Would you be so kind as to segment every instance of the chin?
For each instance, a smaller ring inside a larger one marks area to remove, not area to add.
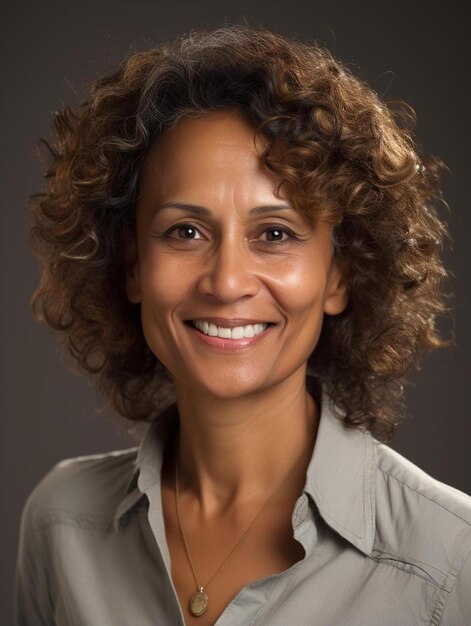
[[[258,391],[264,383],[253,373],[248,373],[244,376],[238,376],[231,372],[225,372],[220,370],[217,375],[209,377],[188,377],[179,380],[176,384],[188,388],[193,388],[196,392],[207,394],[221,400],[226,399],[236,399]]]

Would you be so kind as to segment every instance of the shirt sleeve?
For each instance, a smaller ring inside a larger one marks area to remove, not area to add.
[[[54,614],[49,587],[45,544],[47,527],[35,528],[34,522],[35,502],[35,491],[29,497],[23,509],[20,523],[19,540],[15,573],[13,606],[14,626],[54,626]]]
[[[441,626],[469,626],[471,623],[471,550],[467,556],[451,590],[446,604],[443,613],[440,623]]]

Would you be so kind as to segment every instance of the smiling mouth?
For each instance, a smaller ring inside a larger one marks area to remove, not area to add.
[[[273,326],[273,323],[263,323],[251,324],[229,328],[217,325],[213,323],[200,320],[186,320],[185,324],[194,328],[208,336],[234,340],[254,337],[264,332],[269,326]]]

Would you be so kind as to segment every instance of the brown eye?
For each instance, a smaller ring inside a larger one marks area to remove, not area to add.
[[[283,243],[292,239],[296,239],[294,235],[289,229],[276,226],[271,227],[267,228],[262,232],[267,233],[267,237],[266,242],[275,243]],[[287,237],[283,239],[283,235],[287,235]]]
[[[274,229],[269,229],[267,232],[271,233],[271,237],[267,238],[271,241],[277,241],[282,240],[283,236],[283,232],[282,230],[277,228],[272,228]]]
[[[194,239],[199,237],[195,236],[199,233],[198,229],[194,225],[190,224],[177,224],[168,229],[163,235],[168,238],[185,239]],[[174,236],[174,233],[177,233],[177,236]]]

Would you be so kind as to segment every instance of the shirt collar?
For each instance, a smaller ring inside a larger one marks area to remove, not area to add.
[[[343,420],[345,413],[336,406],[323,387],[321,399],[321,413],[316,440],[311,460],[308,467],[304,491],[310,495],[324,521],[339,534],[365,554],[372,553],[375,531],[375,497],[376,449],[373,437],[369,432],[346,426]],[[314,383],[308,376],[308,389],[312,389]]]
[[[311,460],[308,466],[304,490],[312,499],[324,521],[335,531],[365,554],[371,554],[375,532],[375,486],[376,452],[373,438],[369,432],[345,426],[342,413],[322,387],[321,396],[321,411],[316,440]],[[177,404],[172,404],[152,422],[141,442],[125,494],[115,513],[114,522],[116,531],[126,516],[156,481],[160,478],[164,455],[165,443],[171,428],[178,418]],[[315,380],[308,375],[306,384],[313,395],[318,393]]]
[[[136,458],[132,466],[131,474],[126,486],[123,497],[119,503],[114,515],[113,524],[117,532],[126,521],[131,511],[145,496],[146,491],[160,478],[164,457],[165,444],[171,428],[178,418],[178,412],[176,403],[172,403],[152,421],[144,435],[138,448]]]

